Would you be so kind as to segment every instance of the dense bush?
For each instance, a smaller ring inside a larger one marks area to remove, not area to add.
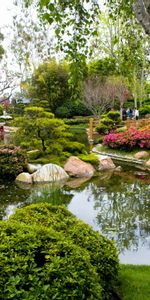
[[[75,117],[77,118],[67,119],[63,119],[65,123],[65,124],[69,125],[73,125],[86,124],[89,122],[89,117],[83,117],[85,118],[81,117]]]
[[[150,105],[146,105],[146,106],[140,108],[139,111],[140,116],[145,116],[146,114],[150,114]]]
[[[104,137],[104,139],[103,144],[108,146],[111,148],[127,150],[128,151],[135,148],[141,148],[150,149],[150,132],[146,129],[141,130],[133,129],[129,129],[125,131],[118,133],[110,133]]]
[[[84,161],[88,163],[90,163],[96,167],[98,167],[99,163],[99,160],[97,156],[93,153],[89,154],[85,154],[87,155],[82,154],[78,155],[79,158]]]
[[[0,145],[0,176],[4,176],[15,177],[20,173],[23,172],[24,168],[25,168],[27,163],[26,156],[25,152],[19,147],[17,147],[13,145]]]
[[[80,153],[86,153],[86,148],[84,144],[82,143],[76,142],[70,141],[72,142],[67,142],[65,146],[64,147],[64,151],[66,151],[72,154],[75,154],[76,155]]]
[[[96,131],[101,134],[106,134],[111,131],[111,130],[116,128],[121,122],[120,113],[117,111],[110,111],[106,114],[101,116],[103,117],[101,118],[99,126],[96,127]]]
[[[108,299],[112,290],[114,281],[117,277],[118,269],[118,260],[114,244],[102,235],[97,232],[93,231],[91,227],[78,220],[68,211],[64,207],[58,206],[53,206],[44,204],[32,205],[18,210],[15,215],[11,217],[9,221],[5,222],[1,222],[1,237],[0,252],[2,269],[0,278],[1,296],[3,300],[14,299],[12,300],[22,299],[35,300],[58,299],[62,300],[73,299],[81,300],[83,299],[88,300]]]
[[[120,112],[118,111],[110,111],[107,113],[107,117],[114,121],[116,123],[114,124],[119,124],[121,120],[120,119]]]
[[[57,108],[55,112],[56,116],[60,117],[61,118],[69,118],[75,116],[86,116],[91,115],[91,111],[85,107],[85,105],[79,100],[76,102],[71,101],[69,100],[68,102],[64,103],[65,104]]]
[[[3,107],[4,106],[0,105],[0,115],[3,115]]]

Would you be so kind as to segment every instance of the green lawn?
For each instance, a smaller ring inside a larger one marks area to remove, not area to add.
[[[119,295],[121,300],[150,300],[150,266],[146,266],[128,265],[121,265],[120,275],[119,273],[120,280]]]

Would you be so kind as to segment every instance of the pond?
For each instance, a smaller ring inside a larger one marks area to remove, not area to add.
[[[48,184],[40,186],[36,186],[31,187],[27,185],[18,185],[13,182],[0,181],[0,213],[1,219],[6,219],[14,212],[17,207],[21,207],[31,203],[36,203],[41,201],[45,201],[57,205],[62,204],[67,206],[69,210],[79,218],[92,226],[94,229],[99,231],[111,239],[115,240],[120,253],[119,258],[122,263],[141,264],[150,264],[150,179],[149,174],[145,172],[124,170],[120,173],[106,172],[100,173],[95,177],[90,180],[86,178],[74,179],[58,184]]]

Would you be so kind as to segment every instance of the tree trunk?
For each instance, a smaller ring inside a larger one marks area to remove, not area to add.
[[[147,34],[150,35],[150,1],[148,0],[136,0],[133,6],[133,10],[135,14],[138,21],[140,22],[144,29]]]

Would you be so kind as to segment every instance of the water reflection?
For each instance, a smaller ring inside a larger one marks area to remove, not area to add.
[[[33,187],[26,185],[17,186],[16,184],[0,182],[0,211],[1,215],[5,220],[12,212],[13,214],[15,208],[34,202],[45,201],[57,205],[63,204],[67,206],[69,210],[79,218],[92,225],[94,229],[99,230],[108,237],[115,240],[120,251],[120,260],[125,263],[131,263],[150,264],[149,255],[150,257],[150,176],[144,172],[128,172],[124,171],[119,173],[110,172],[106,173],[99,173],[98,176],[90,180],[86,178],[69,180],[70,181],[54,184],[38,185]]]

